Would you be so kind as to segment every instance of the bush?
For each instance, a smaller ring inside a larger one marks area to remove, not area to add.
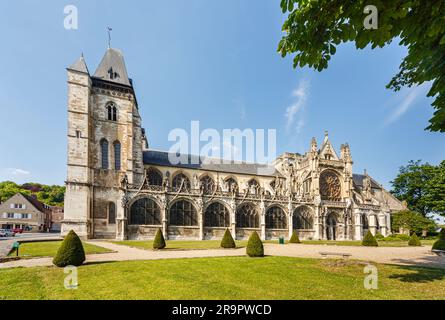
[[[80,266],[85,260],[85,254],[83,246],[81,240],[72,229],[66,236],[62,242],[59,248],[57,253],[53,259],[54,265],[61,267],[65,267],[70,265],[75,266]]]
[[[442,228],[439,234],[439,240],[436,241],[433,245],[432,249],[435,250],[441,250],[445,251],[445,228]]]
[[[379,231],[375,236],[376,240],[381,240],[385,238]]]
[[[364,238],[362,242],[362,246],[376,246],[377,248],[378,244],[377,241],[373,235],[372,235],[371,231],[368,231]]]
[[[299,239],[298,235],[296,231],[293,231],[292,235],[289,241],[289,243],[301,243],[301,241]]]
[[[155,238],[153,242],[153,249],[157,250],[160,249],[164,249],[166,246],[165,240],[161,229],[159,228],[156,233]]]
[[[251,257],[263,257],[264,255],[264,248],[261,240],[257,233],[258,232],[254,232],[249,238],[246,250],[247,255]]]
[[[413,233],[408,243],[409,246],[421,246],[421,243],[419,239],[416,234],[417,233]]]
[[[229,230],[230,229],[226,229],[226,230],[222,239],[220,246],[223,248],[236,248],[236,245],[234,240]]]

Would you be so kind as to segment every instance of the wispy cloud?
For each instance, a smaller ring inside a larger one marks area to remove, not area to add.
[[[291,105],[287,107],[285,112],[286,126],[286,131],[289,133],[294,130],[299,134],[305,125],[305,121],[303,115],[304,108],[306,107],[307,98],[309,93],[309,82],[306,78],[299,81],[299,82],[296,88],[293,90],[292,95],[294,97],[294,101]]]
[[[9,174],[18,176],[21,175],[29,175],[32,173],[28,171],[18,168],[7,168],[7,170],[6,170]]]
[[[426,82],[425,84],[407,89],[400,97],[395,108],[388,116],[384,121],[384,125],[388,125],[396,121],[400,118],[414,105],[416,101],[419,96],[424,96],[428,88],[428,84]]]

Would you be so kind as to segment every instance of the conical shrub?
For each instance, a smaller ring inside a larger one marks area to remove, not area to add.
[[[377,247],[378,245],[378,243],[374,236],[372,235],[371,231],[368,230],[368,231],[364,238],[362,242],[362,246],[373,246]]]
[[[165,240],[161,229],[159,228],[156,233],[155,238],[153,242],[153,249],[157,249],[156,250],[160,249],[164,249],[166,246]]]
[[[234,240],[229,230],[230,229],[226,229],[220,245],[223,248],[236,248],[236,245]]]
[[[259,236],[256,231],[249,237],[249,238],[246,250],[247,255],[251,257],[263,257],[264,255],[264,248],[261,240]]]
[[[301,242],[296,231],[293,231],[292,235],[289,241],[289,243],[301,243]]]
[[[419,239],[416,234],[417,233],[413,233],[408,242],[408,245],[411,246],[421,246],[421,243]]]
[[[72,229],[66,236],[62,242],[53,260],[54,265],[61,267],[65,267],[70,265],[75,266],[80,266],[85,260],[85,252],[81,240]]]
[[[433,245],[432,249],[435,250],[441,250],[445,251],[445,228],[442,228],[439,234],[439,238]]]

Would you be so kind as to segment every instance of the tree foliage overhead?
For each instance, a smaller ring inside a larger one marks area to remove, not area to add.
[[[386,87],[398,92],[403,86],[412,87],[429,81],[433,82],[427,96],[434,97],[433,107],[435,111],[427,130],[445,132],[445,1],[437,0],[433,1],[417,0],[376,0],[371,3],[366,0],[281,0],[281,6],[283,13],[289,13],[282,28],[285,33],[278,46],[278,50],[284,58],[288,54],[295,54],[293,62],[294,68],[308,66],[316,70],[321,71],[328,67],[328,62],[336,52],[336,48],[340,43],[355,42],[356,49],[362,49],[369,45],[373,48],[382,47],[389,44],[395,39],[399,40],[400,44],[407,47],[408,53],[401,63],[398,72]],[[369,13],[364,13],[364,8],[368,5],[375,5],[378,10],[378,29],[365,29],[364,21]]]
[[[28,196],[32,195],[36,195],[38,200],[48,205],[55,206],[63,206],[64,202],[65,186],[50,185],[52,186],[42,184],[34,183],[28,183],[21,185],[15,183],[10,181],[6,181],[4,182],[0,182],[0,202],[4,202],[17,193],[21,193]]]
[[[419,212],[425,216],[432,213],[445,215],[445,160],[436,167],[427,163],[423,164],[419,161],[410,161],[407,166],[402,166],[399,170],[397,177],[391,183],[393,187],[392,193],[401,201],[406,201],[409,209],[413,211]]]

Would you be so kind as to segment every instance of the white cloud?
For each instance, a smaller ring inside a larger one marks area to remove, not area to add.
[[[419,96],[424,96],[428,87],[427,83],[419,86],[408,88],[405,93],[401,95],[401,100],[398,105],[389,116],[385,119],[384,124],[387,125],[396,121],[401,117],[414,105],[416,101]]]
[[[29,175],[32,173],[30,172],[29,171],[18,168],[8,168],[7,171],[9,174],[14,175]]]
[[[285,113],[286,125],[286,131],[289,133],[292,129],[296,130],[297,134],[300,133],[305,124],[302,113],[306,105],[308,95],[309,91],[309,81],[303,78],[298,84],[298,86],[293,90],[292,95],[295,99],[292,105],[288,106]],[[299,113],[299,118],[295,127],[294,128],[294,124],[298,117],[297,116]]]

